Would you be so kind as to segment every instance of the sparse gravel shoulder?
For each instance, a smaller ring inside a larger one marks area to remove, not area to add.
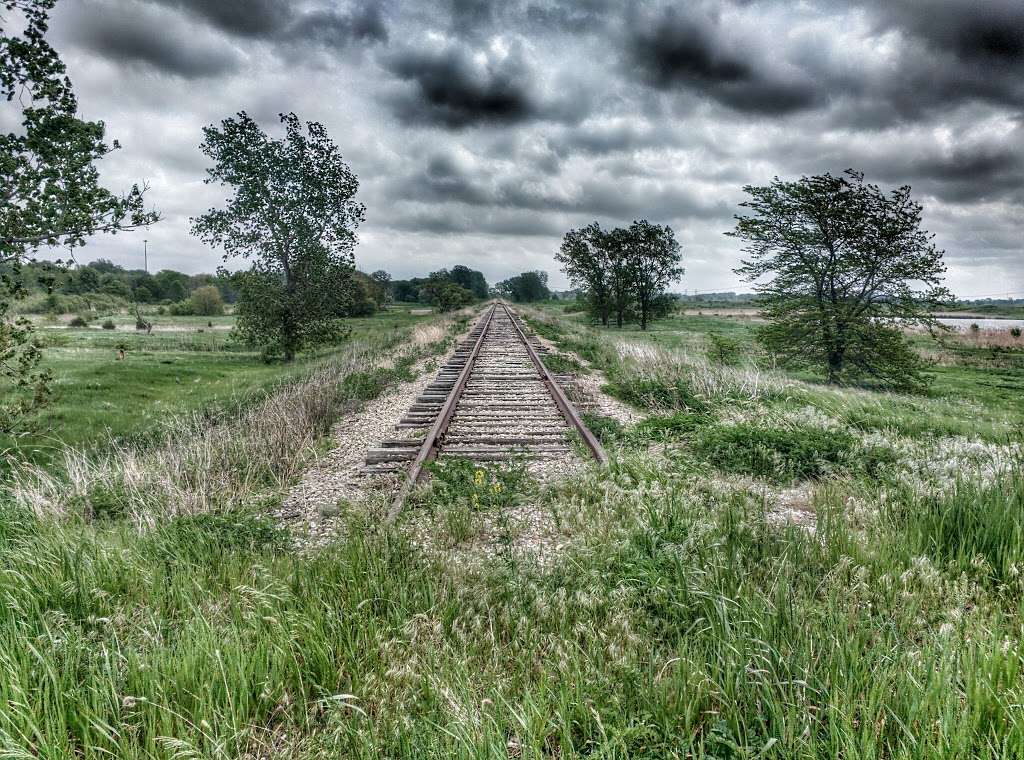
[[[410,369],[415,379],[389,388],[377,398],[339,419],[331,430],[331,447],[310,466],[271,515],[294,531],[301,548],[310,549],[328,543],[339,536],[354,508],[366,507],[368,501],[379,503],[394,493],[401,481],[398,475],[367,476],[362,474],[366,451],[383,439],[401,437],[394,425],[434,377],[442,357],[432,356],[420,360]],[[426,325],[422,335],[413,334],[412,347],[443,338],[444,327]],[[394,366],[394,358],[380,362],[378,366]],[[468,329],[454,338],[457,345],[468,333]]]
[[[562,348],[553,342],[535,333],[536,339],[553,354],[559,354],[570,357],[586,368],[589,372],[577,374],[574,381],[571,396],[578,395],[585,410],[615,419],[624,424],[633,424],[643,419],[644,415],[637,411],[627,404],[605,393],[602,389],[608,382],[607,376],[576,353]]]

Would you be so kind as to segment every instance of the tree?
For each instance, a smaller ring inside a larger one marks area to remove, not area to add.
[[[608,325],[611,301],[607,234],[597,221],[577,230],[571,230],[565,234],[559,252],[554,255],[572,285],[585,291],[592,312],[604,327]]]
[[[434,276],[439,273],[434,273],[420,289],[419,294],[420,300],[433,306],[442,313],[454,310],[469,305],[475,300],[472,292],[444,277]]]
[[[751,199],[741,205],[752,212],[737,218],[736,229],[729,234],[742,240],[747,257],[736,271],[753,284],[762,297],[768,323],[760,332],[760,340],[786,364],[820,367],[830,385],[868,377],[884,387],[917,388],[923,384],[923,364],[902,332],[909,325],[939,326],[932,311],[950,304],[953,295],[941,284],[945,266],[931,235],[921,229],[922,206],[911,199],[911,187],[903,186],[886,195],[877,186],[865,183],[863,174],[851,170],[837,178],[828,173],[785,183],[776,177],[770,185],[744,187]]]
[[[201,149],[214,163],[205,182],[233,187],[233,195],[222,209],[212,209],[192,221],[192,232],[209,244],[223,246],[226,260],[238,257],[251,261],[251,269],[239,276],[238,332],[249,344],[262,347],[266,356],[281,354],[287,362],[301,349],[338,339],[343,332],[335,317],[344,313],[347,288],[354,266],[355,229],[365,216],[365,206],[353,200],[359,183],[321,123],[306,122],[306,134],[295,113],[280,115],[286,134],[281,140],[269,138],[249,115],[242,111],[235,117],[205,128]]]
[[[378,287],[380,296],[377,303],[378,307],[393,300],[391,276],[386,270],[376,270],[369,276]]]
[[[681,258],[680,247],[670,226],[652,224],[645,220],[633,222],[626,234],[625,257],[631,291],[637,307],[641,329],[646,330],[648,323],[659,312],[659,301],[665,294],[667,286],[681,277],[684,270],[679,266]]]
[[[153,276],[152,282],[160,299],[172,301],[180,301],[187,297],[190,289],[190,279],[188,275],[172,270],[162,270]]]
[[[224,302],[218,289],[212,285],[199,287],[191,294],[190,298],[191,312],[196,315],[203,316],[212,316],[223,315],[224,311]]]
[[[487,298],[488,292],[488,286],[486,280],[481,272],[473,270],[464,265],[455,265],[448,274],[447,279],[456,284],[471,292],[474,297],[481,300]]]
[[[77,118],[77,101],[60,57],[45,39],[49,13],[57,0],[0,0],[0,10],[12,15],[14,34],[0,26],[0,101],[20,110],[20,130],[0,134],[0,265],[8,265],[0,282],[0,378],[11,391],[0,394],[6,399],[0,407],[0,430],[9,431],[28,413],[42,404],[48,396],[49,373],[39,369],[41,354],[30,323],[24,318],[9,322],[10,299],[22,296],[21,267],[40,246],[81,247],[89,236],[98,232],[114,233],[157,221],[157,214],[143,209],[143,191],[136,185],[127,195],[118,197],[101,186],[95,162],[119,147],[117,143],[106,144],[103,122],[88,122]],[[19,119],[13,114],[0,114],[0,122],[13,123]],[[0,17],[0,25],[8,23],[6,17]]]
[[[547,286],[548,274],[540,270],[525,272],[498,283],[496,290],[504,296],[510,298],[514,301],[526,303],[544,300],[550,297],[551,293]]]

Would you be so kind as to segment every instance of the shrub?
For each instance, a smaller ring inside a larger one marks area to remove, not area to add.
[[[763,427],[752,424],[716,425],[699,433],[694,442],[694,451],[722,471],[751,475],[782,483],[798,479],[815,479],[839,472],[860,472],[874,476],[883,464],[892,460],[892,455],[887,449],[862,447],[855,437],[846,431],[809,428],[784,429]]]
[[[740,342],[734,338],[720,334],[712,333],[707,336],[708,341],[708,345],[706,349],[708,359],[721,365],[732,365],[737,363],[740,355]]]
[[[69,326],[75,328],[85,328],[89,326],[88,320],[82,315],[78,315],[73,318],[69,321]]]
[[[1012,327],[1009,331],[1011,336],[1015,338],[1020,338],[1022,334],[1022,329],[1019,327]]]
[[[191,314],[203,316],[209,316],[222,315],[224,312],[224,302],[218,289],[214,286],[204,286],[196,289],[188,300],[190,305]]]
[[[112,330],[116,329],[116,324],[110,319],[106,319],[102,324],[102,329],[107,330]]]
[[[611,389],[614,395],[629,403],[641,408],[704,411],[709,407],[706,402],[695,394],[687,378],[682,376],[672,378],[654,377],[645,377],[621,368],[611,379]]]
[[[614,418],[590,412],[583,412],[581,417],[586,426],[592,431],[599,441],[604,442],[623,436],[624,428],[621,422]]]
[[[969,328],[971,333],[976,334],[980,331],[980,326],[976,323],[972,323]]]
[[[688,438],[701,427],[705,427],[711,422],[711,417],[705,413],[679,412],[669,416],[650,416],[636,425],[635,432],[638,438],[645,440],[650,440],[663,442],[680,440]]]

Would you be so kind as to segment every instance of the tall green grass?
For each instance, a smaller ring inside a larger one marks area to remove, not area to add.
[[[997,588],[963,579],[957,567],[922,559],[918,533],[886,525],[867,537],[850,530],[836,504],[823,499],[818,533],[768,527],[756,499],[673,484],[639,462],[621,462],[635,480],[630,489],[609,488],[626,471],[593,474],[550,495],[552,507],[590,521],[617,516],[612,531],[599,541],[583,536],[553,568],[504,562],[462,572],[426,558],[403,534],[363,532],[309,557],[284,553],[277,531],[256,517],[174,518],[140,537],[123,527],[57,523],[7,509],[0,520],[5,603],[0,609],[0,745],[10,757],[257,757],[260,750],[284,757],[499,757],[510,751],[529,757],[885,757],[890,758],[1011,757],[1024,740],[1019,710],[1024,683],[1016,641],[1021,629],[1017,603]],[[1020,479],[991,486],[1021,503]],[[606,493],[600,508],[590,501],[591,488]]]

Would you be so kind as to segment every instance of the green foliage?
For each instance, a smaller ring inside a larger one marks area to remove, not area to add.
[[[346,375],[340,385],[339,390],[343,398],[356,401],[367,401],[377,398],[385,389],[398,382],[407,382],[413,379],[408,362],[401,362],[393,367],[380,367],[364,371],[355,371]]]
[[[531,303],[546,300],[551,297],[551,292],[547,285],[548,277],[547,272],[539,271],[524,272],[516,276],[497,283],[495,289],[503,297],[508,298],[518,303]]]
[[[299,350],[338,341],[345,334],[337,319],[346,313],[346,298],[350,291],[356,228],[365,216],[365,208],[354,200],[359,183],[321,123],[307,122],[304,129],[296,114],[282,114],[286,135],[281,141],[270,138],[249,115],[243,112],[219,125],[206,127],[201,151],[215,163],[208,171],[207,183],[230,186],[234,193],[224,209],[214,209],[193,220],[193,232],[208,244],[224,246],[226,261],[239,256],[252,262],[250,270],[236,275],[239,293],[237,334],[250,345],[261,347],[266,356],[281,355],[290,362]]]
[[[644,331],[652,320],[670,312],[675,302],[667,293],[667,287],[682,276],[680,247],[671,228],[642,220],[633,222],[628,229],[603,230],[598,222],[567,232],[555,257],[573,286],[584,291],[593,317],[606,327],[613,313],[618,327],[635,317]]]
[[[505,509],[519,504],[529,495],[536,493],[536,486],[534,480],[522,465],[514,463],[504,466],[482,466],[465,459],[445,458],[431,463],[428,467],[431,477],[430,484],[413,498],[413,503],[418,506],[441,510],[460,507],[476,510]]]
[[[727,472],[754,475],[774,482],[785,483],[797,479],[816,479],[839,473],[857,472],[873,476],[894,457],[886,448],[862,446],[849,432],[839,429],[763,427],[755,424],[745,423],[734,425],[717,425],[705,428],[698,433],[693,442],[694,451],[713,465]]]
[[[432,276],[419,289],[419,299],[435,307],[439,313],[446,313],[464,307],[474,302],[474,294],[465,288],[441,277]]]
[[[69,327],[76,328],[85,328],[89,327],[89,321],[85,316],[81,315],[77,315],[69,321]]]
[[[220,293],[216,287],[207,285],[197,288],[192,294],[189,299],[191,307],[191,313],[200,316],[214,316],[223,315],[224,311],[224,303]]]
[[[581,417],[584,423],[597,438],[600,442],[605,443],[619,439],[624,436],[626,429],[618,419],[604,415],[591,412],[582,412]]]
[[[767,186],[743,188],[752,198],[742,205],[752,213],[737,218],[736,230],[729,234],[744,241],[747,258],[737,272],[756,285],[769,324],[759,332],[760,339],[783,363],[819,369],[829,383],[852,382],[867,378],[887,388],[918,389],[924,384],[923,363],[916,357],[902,331],[908,325],[938,326],[933,311],[952,303],[952,294],[940,284],[946,268],[930,234],[921,229],[923,207],[911,199],[909,186],[902,186],[886,196],[877,186],[865,183],[863,175],[849,170],[844,178],[825,174],[788,182],[777,179]]]
[[[738,363],[741,351],[741,344],[737,338],[717,333],[707,334],[707,353],[709,360],[720,365],[734,365]]]
[[[25,295],[21,269],[39,246],[79,247],[95,232],[115,232],[156,222],[158,215],[144,210],[141,190],[136,186],[125,196],[115,195],[100,185],[96,162],[120,146],[106,144],[104,123],[77,119],[78,104],[61,58],[46,40],[49,13],[56,0],[2,0],[0,20],[0,102],[21,106],[20,120],[11,113],[0,136],[0,399],[0,432],[8,432],[45,404],[50,397],[50,375],[39,367],[42,357],[31,322],[23,319],[10,320],[11,300]]]
[[[671,415],[658,415],[647,417],[636,425],[634,434],[637,438],[660,442],[674,442],[688,439],[697,431],[708,426],[712,421],[712,417],[706,413],[678,412]]]
[[[586,371],[583,365],[570,355],[550,352],[541,355],[544,364],[551,373],[558,374],[575,374],[582,373]]]
[[[665,410],[679,410],[702,412],[708,410],[708,403],[694,392],[690,379],[682,375],[669,377],[665,376],[642,375],[623,368],[617,368],[609,377],[610,391],[619,398],[639,408]]]
[[[266,517],[238,511],[178,516],[162,523],[149,535],[145,537],[144,542],[151,545],[155,556],[170,564],[189,563],[195,565],[205,565],[230,553],[245,553],[280,552],[288,546],[288,532]]]
[[[1020,338],[1022,335],[1022,329],[1019,327],[1011,327],[1009,331],[1011,336],[1015,338]]]

